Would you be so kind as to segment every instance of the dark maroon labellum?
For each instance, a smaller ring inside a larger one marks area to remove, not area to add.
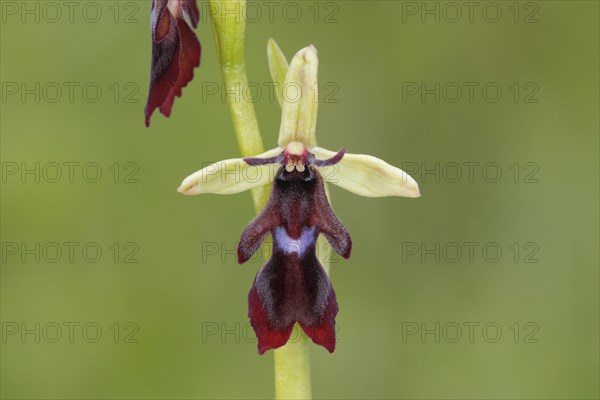
[[[294,325],[297,321],[306,334],[316,343],[325,347],[331,353],[335,347],[335,317],[338,311],[335,293],[330,280],[316,256],[316,240],[319,234],[323,234],[336,252],[346,258],[350,256],[352,243],[350,236],[331,208],[325,193],[323,180],[315,165],[332,165],[339,161],[344,155],[342,150],[330,160],[317,160],[309,153],[291,155],[286,153],[271,159],[246,159],[247,164],[254,165],[277,162],[283,164],[277,172],[270,197],[264,209],[248,226],[243,233],[238,248],[238,262],[243,263],[251,257],[269,233],[273,236],[273,250],[270,260],[259,270],[249,293],[249,317],[258,339],[258,350],[260,354],[284,345],[289,339]]]

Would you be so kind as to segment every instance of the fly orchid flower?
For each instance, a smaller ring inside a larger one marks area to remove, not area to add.
[[[292,102],[281,96],[282,112],[278,147],[251,158],[225,160],[211,165],[185,178],[177,191],[189,195],[206,193],[231,194],[272,183],[272,191],[265,207],[243,232],[237,248],[238,262],[243,264],[255,253],[270,233],[273,239],[273,247],[270,259],[258,272],[248,296],[250,321],[258,338],[258,350],[260,354],[287,344],[296,321],[314,342],[333,352],[335,347],[335,319],[338,309],[334,290],[326,273],[316,256],[316,239],[322,233],[336,252],[346,259],[350,256],[352,245],[351,237],[330,206],[325,190],[324,181],[331,182],[359,195],[374,197],[389,196],[419,197],[418,184],[403,171],[377,158],[365,155],[347,154],[344,149],[334,152],[316,146],[315,132],[317,104],[316,90],[318,62],[316,48],[309,46],[296,53],[286,74],[284,87],[294,86],[301,89],[300,97]],[[254,179],[240,179],[240,171],[245,168],[255,170],[242,175]],[[319,169],[333,167],[336,173],[320,174]],[[274,56],[281,61],[283,54]]]
[[[188,17],[193,27],[197,27],[200,16],[196,0],[153,0],[151,15],[152,47],[152,56],[150,86],[145,112],[145,125],[149,126],[151,117],[155,109],[159,108],[160,112],[167,117],[170,115],[175,96],[180,97],[183,89],[193,78],[193,68],[200,66],[201,49],[200,42],[184,17],[184,13]]]

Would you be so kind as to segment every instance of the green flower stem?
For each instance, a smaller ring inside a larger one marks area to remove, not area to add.
[[[242,97],[240,92],[247,86],[248,82],[245,65],[244,49],[245,29],[245,21],[241,14],[233,15],[223,11],[233,9],[241,10],[245,5],[245,0],[209,0],[211,18],[222,75],[227,90],[226,97],[232,117],[238,144],[243,157],[249,157],[265,152],[253,104]],[[311,391],[309,351],[309,341],[296,323],[292,337],[299,339],[280,348],[275,351],[275,399],[311,399]],[[264,208],[270,191],[270,187],[260,187],[252,190],[253,203],[257,213]]]
[[[309,348],[310,344],[308,339],[297,323],[295,324],[291,336],[290,341],[284,346],[274,350],[275,374],[275,398],[279,400],[290,399],[311,399],[310,361],[309,352]]]
[[[275,371],[275,398],[279,400],[288,399],[311,399],[310,360],[309,353],[310,341],[298,324],[296,324],[291,335],[291,340],[284,346],[274,351]],[[329,275],[329,262],[325,256],[330,248],[325,239],[321,235],[317,241],[318,257],[325,270]]]

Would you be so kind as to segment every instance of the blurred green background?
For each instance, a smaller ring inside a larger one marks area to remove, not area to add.
[[[375,155],[410,172],[420,185],[422,198],[362,198],[332,187],[333,207],[353,237],[354,247],[350,260],[334,259],[331,272],[340,307],[336,353],[311,346],[313,389],[315,398],[598,398],[599,90],[599,7],[595,1],[481,2],[470,13],[465,3],[378,1],[295,2],[254,3],[247,30],[248,79],[263,89],[255,105],[266,147],[275,146],[280,116],[279,105],[268,96],[267,39],[273,36],[290,59],[298,49],[312,43],[319,49],[321,98],[317,131],[321,146]],[[205,12],[197,33],[203,45],[203,64],[175,104],[171,119],[155,113],[150,130],[143,126],[143,111],[150,67],[149,1],[77,2],[71,18],[63,2],[2,1],[1,52],[2,265],[1,270],[1,396],[7,398],[266,398],[273,396],[273,354],[258,356],[254,336],[248,324],[246,296],[260,262],[237,266],[232,249],[253,214],[250,195],[185,197],[174,191],[183,178],[207,163],[239,155],[227,105],[210,91],[221,84],[210,23]],[[39,170],[39,183],[34,173],[21,175],[26,168]],[[422,98],[421,84],[435,92]],[[57,163],[63,176],[56,180]]]

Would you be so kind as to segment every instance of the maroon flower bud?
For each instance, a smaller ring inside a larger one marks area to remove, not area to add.
[[[150,87],[145,112],[145,125],[149,126],[151,117],[155,109],[159,108],[160,112],[167,117],[170,115],[175,96],[181,97],[182,89],[193,79],[193,68],[200,66],[201,47],[197,37],[184,18],[184,14],[189,18],[194,28],[196,28],[199,20],[199,11],[195,0],[153,0],[151,16],[152,36],[152,57]]]

